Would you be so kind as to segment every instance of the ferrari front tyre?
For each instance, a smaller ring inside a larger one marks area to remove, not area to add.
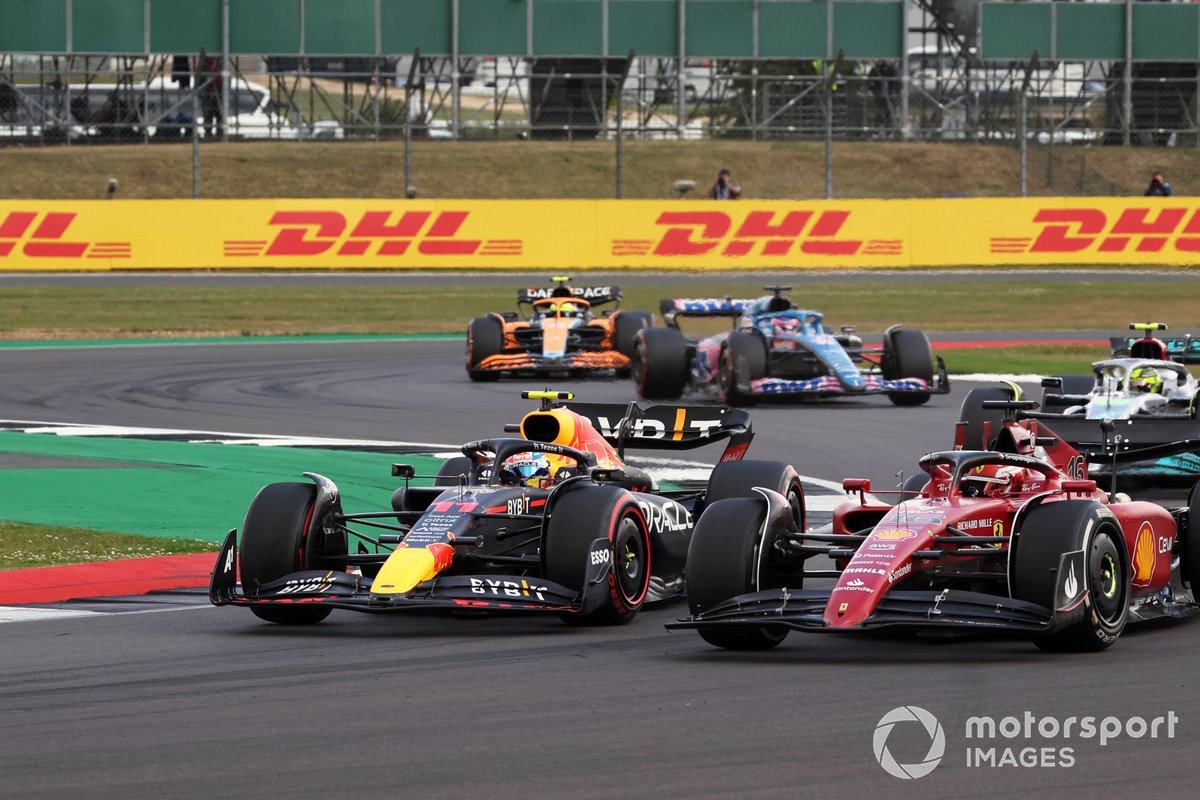
[[[755,487],[770,489],[784,496],[789,502],[797,531],[805,531],[806,511],[803,489],[797,472],[794,467],[783,462],[755,460],[723,461],[712,470],[706,489],[701,517],[708,513],[708,509],[720,500],[735,498],[758,498],[762,496],[753,492]]]
[[[969,391],[960,406],[959,421],[965,422],[964,450],[979,450],[990,449],[994,438],[998,434],[1003,418],[1003,411],[999,409],[985,409],[982,404],[986,401],[1013,401],[1018,399],[1011,387],[1006,386],[977,387]],[[984,442],[984,429],[987,422],[991,422],[989,441]]]
[[[679,397],[687,384],[690,367],[687,341],[681,332],[674,328],[642,328],[636,335],[636,344],[631,366],[632,376],[640,396],[647,399],[675,399]]]
[[[745,331],[734,331],[726,340],[722,349],[718,371],[718,378],[722,402],[729,405],[748,405],[753,403],[755,398],[749,389],[750,383],[766,376],[767,368],[767,345],[762,336],[756,333]]]
[[[760,552],[760,541],[767,510],[764,499],[737,498],[723,500],[709,507],[697,522],[688,550],[687,597],[690,611],[693,616],[704,613],[731,598],[760,590],[758,562],[765,555]],[[775,647],[786,637],[789,629],[779,626],[738,626],[723,628],[699,628],[697,632],[708,643],[718,647],[737,650],[763,650]]]
[[[260,490],[249,506],[242,526],[239,562],[243,592],[252,596],[259,587],[293,573],[318,567],[319,553],[306,552],[311,532],[319,521],[313,519],[317,489],[313,484],[289,482],[269,484]],[[329,615],[331,609],[318,605],[251,605],[250,610],[261,619],[279,624],[300,625],[318,623]]]
[[[614,346],[618,352],[632,359],[635,353],[637,335],[640,330],[653,327],[653,315],[647,312],[629,311],[622,311],[617,314],[614,323]]]
[[[1047,502],[1032,509],[1021,526],[1012,555],[1012,597],[1039,605],[1056,613],[1060,583],[1071,578],[1060,574],[1062,554],[1083,550],[1084,575],[1078,576],[1079,586],[1084,589],[1082,619],[1033,640],[1039,648],[1049,651],[1098,651],[1114,643],[1126,626],[1131,588],[1131,576],[1124,538],[1118,525],[1098,502],[1087,500]]]
[[[471,381],[494,381],[499,379],[501,371],[475,368],[486,359],[502,352],[504,339],[503,325],[495,317],[481,317],[471,320],[468,327],[467,360],[467,371]]]
[[[592,542],[600,537],[608,540],[611,567],[607,586],[592,587],[592,591],[605,592],[605,604],[587,615],[573,614],[562,615],[569,624],[610,625],[629,623],[636,615],[648,595],[651,572],[651,545],[648,524],[633,494],[616,486],[581,485],[571,487],[555,498],[547,524],[543,546],[544,576],[549,580],[576,591],[584,591]]]
[[[884,340],[881,364],[884,378],[889,380],[910,379],[920,379],[932,386],[934,362],[931,346],[927,336],[920,330],[901,329],[892,331]],[[899,406],[914,406],[926,403],[931,396],[929,392],[891,392],[888,396],[893,404]]]

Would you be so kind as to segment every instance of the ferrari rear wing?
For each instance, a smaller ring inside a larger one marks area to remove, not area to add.
[[[538,300],[560,297],[576,297],[587,301],[593,306],[614,302],[619,302],[623,296],[622,290],[617,286],[559,286],[555,287],[535,287],[520,289],[517,293],[517,304],[528,304]]]
[[[690,298],[664,299],[660,301],[660,312],[668,326],[677,327],[676,319],[680,317],[721,317],[736,318],[741,316],[748,305],[753,302],[754,299],[724,297],[726,298]]]
[[[750,414],[742,410],[724,406],[659,405],[642,408],[635,402],[627,404],[565,403],[570,410],[587,418],[601,435],[617,448],[622,458],[626,448],[643,449],[688,450],[723,440],[728,442],[720,461],[741,460],[753,437]]]
[[[1200,339],[1187,335],[1180,337],[1160,338],[1166,349],[1166,359],[1185,364],[1200,364]],[[1139,337],[1110,337],[1110,348],[1113,357],[1127,357],[1133,344],[1143,340]]]

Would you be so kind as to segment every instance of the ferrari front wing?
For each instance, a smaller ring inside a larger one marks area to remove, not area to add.
[[[694,616],[666,624],[667,629],[723,629],[772,626],[807,632],[840,633],[861,633],[887,629],[933,630],[955,628],[1021,634],[1049,633],[1056,628],[1056,616],[1052,610],[1032,603],[989,594],[956,590],[891,591],[883,598],[874,612],[858,626],[837,627],[826,623],[824,613],[830,598],[831,591],[771,589],[730,599]]]

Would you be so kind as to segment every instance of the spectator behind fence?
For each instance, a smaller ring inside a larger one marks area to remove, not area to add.
[[[220,132],[222,120],[222,62],[219,56],[209,56],[203,46],[200,51],[199,63],[201,72],[199,80],[199,88],[205,135],[210,136]]]
[[[1161,172],[1155,172],[1149,185],[1143,196],[1171,196],[1173,193],[1172,187]]]
[[[721,169],[711,191],[711,197],[715,200],[726,200],[737,199],[741,194],[741,187],[732,181],[730,169]]]

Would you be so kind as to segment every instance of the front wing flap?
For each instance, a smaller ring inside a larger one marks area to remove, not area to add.
[[[824,621],[824,612],[830,598],[831,591],[771,589],[730,599],[705,612],[665,625],[670,629],[722,629],[741,626],[760,627],[767,625],[808,632],[859,633],[888,629],[930,630],[956,628],[1034,634],[1051,632],[1054,627],[1054,612],[1039,605],[994,595],[954,590],[892,591],[884,597],[874,613],[856,627],[831,627]]]
[[[547,357],[531,352],[503,353],[487,357],[472,368],[474,370],[504,372],[556,372],[566,370],[595,369],[624,369],[630,367],[630,358],[615,350],[590,350],[569,352],[560,357]]]
[[[346,572],[328,571],[300,571],[258,587],[245,587],[236,583],[237,559],[237,532],[230,531],[219,554],[210,586],[210,601],[215,605],[276,605],[313,604],[364,612],[383,612],[428,609],[458,610],[469,609],[504,612],[590,613],[604,605],[613,568],[610,543],[605,537],[594,540],[589,548],[584,585],[580,592],[541,578],[505,575],[457,575],[440,577],[420,584],[408,593],[397,595],[371,593],[371,578]]]

